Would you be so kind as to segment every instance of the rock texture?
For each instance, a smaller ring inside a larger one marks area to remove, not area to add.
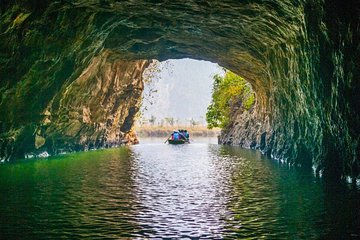
[[[18,140],[38,136],[37,147],[44,143],[41,133],[24,130],[17,130],[32,124],[37,126],[46,119],[44,109],[58,109],[51,102],[54,96],[79,78],[94,62],[94,58],[106,55],[108,59],[132,61],[144,59],[193,58],[216,62],[244,77],[252,84],[257,96],[257,106],[249,112],[235,111],[231,128],[225,130],[221,142],[250,147],[259,148],[270,155],[296,165],[313,166],[319,171],[337,178],[344,176],[359,177],[360,104],[357,95],[359,91],[360,35],[359,0],[307,0],[185,1],[119,1],[111,0],[29,1],[22,3],[5,0],[1,2],[0,43],[0,89],[1,95],[0,112],[2,128],[2,138]],[[86,109],[89,105],[85,99],[75,111],[80,115],[72,117],[87,121],[93,108]],[[61,121],[50,111],[52,123]],[[90,139],[89,135],[81,133],[85,139]]]
[[[30,86],[22,91],[35,91],[31,99],[25,99],[16,95],[8,96],[10,102],[15,102],[26,110],[27,106],[33,104],[36,112],[28,113],[33,115],[26,118],[24,122],[20,123],[23,112],[19,112],[18,108],[8,109],[11,122],[5,123],[3,127],[3,133],[0,144],[2,157],[6,160],[25,157],[40,157],[62,153],[117,146],[124,144],[135,144],[139,142],[132,129],[134,118],[140,107],[143,88],[142,74],[150,61],[123,61],[117,58],[110,58],[114,55],[108,51],[103,51],[99,56],[93,57],[89,65],[73,80],[64,82],[57,91],[50,95],[46,102],[41,98],[42,90],[47,91],[49,86],[39,86],[34,89]],[[30,94],[25,92],[19,94]],[[18,90],[17,86],[14,91]]]
[[[48,105],[42,114],[43,118],[35,130],[35,148],[41,150],[44,148],[52,153],[73,151],[115,146],[130,143],[137,143],[137,139],[131,131],[135,115],[139,109],[143,89],[142,74],[147,65],[147,61],[142,61],[132,62],[113,59],[109,59],[111,53],[105,51],[100,56],[94,57],[91,63],[81,74],[78,78],[68,84],[64,84],[60,90],[50,101]]]

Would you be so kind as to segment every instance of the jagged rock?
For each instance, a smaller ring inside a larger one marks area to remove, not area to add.
[[[108,51],[103,51],[101,55],[94,57],[91,62],[75,80],[64,83],[61,87],[49,101],[45,109],[38,109],[43,119],[39,118],[37,122],[31,122],[32,118],[27,120],[30,122],[18,129],[13,126],[7,132],[18,131],[19,137],[15,136],[16,142],[10,142],[7,138],[3,138],[2,149],[11,147],[14,151],[8,150],[3,156],[7,158],[26,156],[46,156],[44,152],[49,155],[67,152],[117,146],[124,144],[137,144],[138,140],[131,130],[133,124],[134,114],[138,111],[141,101],[141,96],[143,89],[142,74],[149,62],[145,60],[141,61],[125,61],[115,58],[110,58],[113,54]],[[19,146],[26,146],[20,149]]]
[[[136,64],[144,65],[143,59],[193,58],[214,61],[244,77],[251,83],[256,93],[257,101],[255,108],[249,112],[235,114],[230,128],[225,130],[220,140],[228,143],[261,149],[271,156],[285,160],[292,164],[307,166],[315,165],[318,171],[324,170],[337,178],[343,175],[359,176],[360,101],[357,96],[360,89],[359,76],[360,49],[359,44],[359,0],[312,0],[184,1],[106,1],[27,1],[23,3],[6,0],[1,2],[0,35],[0,83],[1,156],[7,156],[17,149],[30,150],[34,148],[34,133],[46,120],[46,127],[40,133],[53,136],[51,141],[45,136],[47,146],[53,141],[60,145],[79,145],[94,141],[101,131],[106,137],[96,139],[94,144],[105,145],[123,134],[112,130],[118,120],[109,106],[114,102],[96,110],[90,102],[100,96],[103,101],[108,100],[108,96],[99,94],[88,99],[80,93],[91,94],[83,86],[88,86],[97,91],[109,92],[108,84],[103,90],[101,83],[95,89],[95,74],[92,70],[97,63],[104,77],[113,72],[101,70],[107,64],[99,59],[104,57],[114,64],[119,61],[129,68],[121,69],[131,75],[132,67],[140,71]],[[119,128],[125,130],[130,128],[135,109]],[[120,108],[121,119],[128,114],[129,108]],[[41,114],[46,108],[52,114],[46,117]],[[100,119],[101,110],[106,116],[100,122],[93,119]],[[136,101],[130,88],[127,93]]]

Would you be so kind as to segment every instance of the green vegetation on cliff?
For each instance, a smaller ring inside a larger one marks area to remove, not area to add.
[[[241,108],[244,110],[248,110],[254,105],[255,99],[255,95],[249,83],[248,83],[241,77],[230,71],[227,71],[224,77],[217,75],[214,76],[214,80],[212,97],[212,101],[208,108],[208,110],[206,114],[206,118],[209,128],[218,127],[225,128],[229,123],[232,110]]]

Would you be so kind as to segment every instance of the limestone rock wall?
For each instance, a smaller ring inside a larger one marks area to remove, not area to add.
[[[108,147],[131,143],[137,143],[137,138],[132,136],[132,128],[135,115],[139,109],[143,89],[142,74],[149,61],[125,61],[109,58],[110,52],[104,51],[101,55],[94,57],[89,66],[81,73],[79,77],[69,84],[65,84],[49,103],[42,114],[43,118],[35,130],[35,148],[40,150],[45,149],[53,153],[65,152],[77,150],[96,149],[102,147]]]
[[[220,143],[238,145],[249,148],[259,149],[273,158],[298,166],[314,167],[316,171],[332,177],[349,175],[355,178],[359,176],[359,160],[360,148],[359,141],[360,131],[359,124],[360,102],[357,96],[360,85],[359,65],[360,35],[359,27],[360,5],[357,1],[303,1],[303,7],[293,12],[292,17],[299,21],[298,25],[287,25],[283,32],[289,34],[288,38],[274,45],[263,54],[267,78],[270,82],[264,84],[267,94],[257,91],[257,97],[266,98],[266,104],[258,103],[257,108],[247,112],[233,111],[232,124],[222,132]],[[263,83],[263,80],[251,82],[256,85]]]
[[[96,114],[92,104],[85,98],[73,108],[68,103],[62,111],[55,103],[59,92],[66,93],[63,88],[74,83],[88,85],[80,79],[94,63],[95,59],[108,51],[107,60],[115,64],[116,60],[129,61],[145,59],[163,59],[188,57],[216,62],[242,76],[251,83],[256,93],[257,104],[250,112],[244,112],[234,109],[233,122],[220,138],[221,142],[260,149],[269,155],[293,165],[314,166],[316,170],[338,178],[346,176],[359,177],[360,157],[360,106],[358,98],[360,87],[359,79],[360,47],[360,2],[356,0],[283,0],[175,1],[118,1],[114,0],[92,1],[75,0],[63,1],[13,1],[5,0],[0,2],[0,86],[1,100],[0,105],[1,139],[27,143],[37,135],[37,146],[43,146],[49,143],[43,136],[57,132],[50,126],[44,130],[37,129],[45,120],[60,124],[62,120],[53,119],[56,113],[65,112],[68,118],[86,122],[91,121]],[[95,140],[90,133],[95,130],[81,131],[76,123],[70,127],[64,127],[65,134],[58,132],[58,139],[66,139],[72,129],[80,134],[73,143],[84,143]],[[2,147],[2,154],[27,149],[31,144],[9,144],[18,148]],[[110,128],[94,127],[112,139],[117,139]],[[71,92],[78,88],[74,84]],[[131,116],[124,121],[131,122]]]
[[[137,137],[132,130],[134,118],[140,107],[143,88],[142,73],[150,62],[145,60],[131,61],[124,61],[117,58],[111,58],[112,52],[105,50],[100,54],[92,58],[91,62],[80,74],[77,78],[71,81],[65,81],[58,91],[49,97],[46,103],[42,101],[43,107],[37,109],[38,113],[34,112],[35,117],[24,119],[25,123],[19,124],[21,114],[15,109],[8,109],[13,116],[12,122],[3,122],[0,145],[2,160],[10,160],[14,158],[45,156],[69,152],[138,143]],[[30,104],[37,100],[38,96],[34,95],[34,99],[22,99],[17,97],[14,101],[30,101],[20,103],[25,105]],[[23,91],[31,91],[31,89],[23,89]]]

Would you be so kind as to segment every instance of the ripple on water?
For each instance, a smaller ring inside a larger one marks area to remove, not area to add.
[[[335,189],[331,189],[310,174],[293,169],[284,168],[252,151],[229,147],[198,143],[188,145],[176,146],[160,144],[146,144],[123,148],[68,155],[46,160],[0,165],[0,213],[1,237],[10,238],[64,238],[113,239],[124,238],[137,239],[162,237],[167,238],[254,238],[271,238],[275,239],[298,238],[302,239],[325,238],[329,236],[358,236],[360,213],[356,206],[360,205],[358,191],[342,186]]]

